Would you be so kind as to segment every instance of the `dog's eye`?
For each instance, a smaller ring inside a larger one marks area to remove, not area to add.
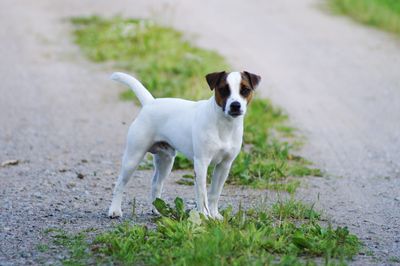
[[[224,98],[229,96],[230,95],[230,91],[229,86],[226,86],[219,88],[219,92],[221,96],[222,97]]]
[[[245,97],[247,97],[250,93],[252,91],[248,88],[245,87],[241,89],[240,94]]]

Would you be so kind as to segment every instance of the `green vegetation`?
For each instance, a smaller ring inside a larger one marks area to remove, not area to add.
[[[85,239],[84,233],[76,235],[69,235],[61,231],[53,236],[57,244],[69,248],[71,257],[63,263],[70,265],[99,264],[146,265],[315,265],[322,257],[326,265],[345,264],[345,259],[350,259],[360,250],[360,243],[356,236],[350,234],[347,228],[339,227],[335,229],[330,226],[324,227],[318,223],[319,214],[310,207],[292,200],[286,203],[282,202],[268,210],[251,209],[244,212],[240,207],[236,214],[232,214],[231,207],[223,212],[224,221],[208,220],[195,211],[185,210],[183,201],[177,197],[174,208],[158,198],[153,204],[162,215],[156,221],[156,228],[152,229],[145,225],[132,225],[127,222],[117,226],[114,230],[100,234],[92,240]],[[292,222],[292,218],[297,218],[296,222]]]
[[[299,201],[293,200],[295,199],[291,199],[286,201],[278,201],[272,205],[272,212],[275,217],[279,217],[279,220],[292,218],[293,219],[302,219],[317,220],[321,218],[321,214],[314,210],[314,205],[307,205]]]
[[[36,249],[41,252],[45,252],[48,251],[49,247],[47,244],[40,244],[36,246]]]
[[[334,11],[351,16],[354,19],[361,22],[371,26],[377,27],[387,31],[395,33],[400,34],[400,1],[396,0],[329,0],[331,6]]]
[[[136,74],[155,97],[179,97],[193,100],[211,97],[212,92],[208,88],[204,78],[205,74],[219,70],[229,68],[223,57],[215,52],[195,47],[183,38],[182,34],[173,29],[161,26],[146,20],[126,19],[119,17],[108,19],[92,16],[71,19],[75,26],[75,41],[89,58],[97,62],[114,61],[117,67]],[[294,129],[287,125],[287,116],[279,109],[275,107],[266,99],[254,99],[250,105],[245,121],[244,149],[234,163],[228,183],[246,185],[258,188],[268,188],[293,192],[299,185],[298,180],[287,180],[288,176],[321,176],[321,172],[317,169],[310,168],[310,163],[300,157],[291,154],[299,145],[294,142]],[[181,155],[178,155],[175,161],[174,169],[192,169],[192,163]],[[133,99],[133,94],[130,90],[122,94],[122,99]],[[178,183],[190,185],[192,181],[182,180]],[[141,169],[148,169],[151,164],[141,164]]]
[[[109,19],[105,19],[95,16],[72,18],[72,23],[78,27],[75,31],[76,42],[90,59],[97,62],[115,61],[117,67],[136,74],[147,88],[150,88],[152,94],[156,97],[174,97],[178,95],[183,98],[194,99],[200,99],[211,95],[211,90],[205,90],[204,81],[204,75],[219,69],[227,69],[228,67],[223,57],[215,52],[195,47],[188,42],[184,40],[181,33],[168,27],[160,26],[149,20],[127,19],[116,17]],[[126,100],[137,99],[130,90],[123,93],[121,97]]]
[[[85,230],[77,234],[69,234],[62,229],[50,228],[45,231],[44,234],[49,236],[53,238],[53,244],[58,245],[56,246],[61,246],[67,249],[71,255],[71,259],[67,259],[63,261],[63,265],[77,265],[77,262],[85,260],[89,257],[88,252],[88,245],[86,240],[88,236],[88,232],[93,230],[91,229]],[[40,252],[45,252],[49,249],[48,245],[42,244],[40,245],[47,246],[47,250],[39,249]]]

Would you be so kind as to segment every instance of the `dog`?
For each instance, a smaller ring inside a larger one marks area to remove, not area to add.
[[[112,74],[111,79],[127,85],[133,90],[142,105],[142,109],[129,128],[126,146],[122,161],[121,171],[114,189],[112,201],[108,214],[110,218],[122,217],[121,205],[124,188],[136,168],[147,152],[153,153],[154,173],[152,178],[151,199],[160,198],[164,180],[171,172],[177,150],[194,162],[196,203],[198,211],[208,217],[219,219],[223,218],[218,210],[218,202],[225,182],[228,176],[232,163],[240,151],[242,145],[244,116],[256,88],[262,80],[260,76],[246,71],[229,73],[223,71],[207,74],[206,80],[210,88],[215,93],[208,100],[192,101],[176,98],[154,98],[146,88],[136,79],[130,75],[118,72]],[[211,189],[208,198],[206,180],[208,168],[210,164],[215,166],[212,176]]]

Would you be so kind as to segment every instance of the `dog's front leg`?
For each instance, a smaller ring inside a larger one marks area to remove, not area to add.
[[[195,179],[195,186],[197,206],[198,211],[206,216],[210,216],[209,207],[208,208],[207,187],[207,170],[209,163],[208,161],[195,159],[194,161]]]
[[[215,167],[212,178],[210,194],[209,203],[210,209],[210,213],[213,218],[221,220],[223,219],[222,215],[219,213],[218,208],[218,203],[223,187],[224,184],[228,176],[232,163],[232,161],[224,161],[215,166]]]

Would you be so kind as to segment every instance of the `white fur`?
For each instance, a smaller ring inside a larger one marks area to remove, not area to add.
[[[228,114],[229,110],[229,107],[232,103],[236,101],[240,103],[241,107],[241,110],[243,114],[246,112],[247,104],[247,100],[240,95],[240,91],[241,73],[239,72],[233,72],[228,75],[227,79],[227,83],[229,84],[231,91],[230,97],[227,99],[225,111],[226,115],[230,115]]]
[[[223,218],[218,211],[218,201],[232,163],[239,152],[242,144],[243,128],[243,116],[246,110],[247,101],[239,93],[241,77],[239,72],[233,72],[228,75],[227,80],[231,88],[231,94],[227,101],[226,109],[224,113],[221,107],[217,105],[214,96],[209,99],[196,102],[173,98],[164,98],[154,99],[141,83],[134,78],[126,74],[120,73],[113,74],[111,78],[129,85],[136,94],[143,105],[142,109],[137,117],[130,127],[127,138],[127,144],[123,158],[121,171],[114,190],[113,199],[109,211],[109,217],[122,217],[121,205],[123,190],[131,175],[146,153],[151,150],[155,153],[154,158],[155,170],[152,183],[152,200],[161,196],[163,181],[171,171],[175,155],[175,150],[179,151],[194,162],[195,180],[195,188],[198,211],[208,216],[219,219]],[[238,100],[241,104],[242,115],[233,117],[228,114],[230,103]],[[215,168],[213,173],[210,194],[208,199],[206,184],[207,169],[210,164],[214,164]],[[153,145],[159,142],[166,142],[171,146],[166,148],[159,145]]]
[[[113,80],[123,83],[129,86],[134,92],[141,103],[143,105],[144,105],[154,100],[154,98],[142,84],[136,79],[131,76],[124,73],[118,72],[116,72],[112,74],[110,78]]]

